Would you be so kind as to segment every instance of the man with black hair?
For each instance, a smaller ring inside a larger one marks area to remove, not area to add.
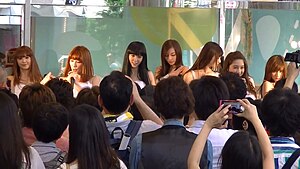
[[[262,102],[262,114],[263,114],[267,129],[270,133],[270,138],[274,153],[275,168],[277,169],[283,167],[287,160],[295,150],[300,148],[295,142],[293,138],[296,132],[300,130],[300,96],[291,90],[286,88],[281,89],[274,89],[269,92],[264,98]],[[300,159],[299,156],[290,168],[299,168]]]
[[[190,87],[193,93],[195,100],[195,108],[194,115],[196,119],[193,123],[188,129],[190,131],[196,134],[198,134],[203,126],[208,117],[216,110],[217,110],[220,105],[220,100],[227,100],[230,98],[228,89],[224,81],[217,77],[211,76],[205,76],[200,79],[194,80],[190,83]],[[229,138],[233,134],[237,131],[236,130],[226,129],[213,129],[207,138],[212,142],[213,152],[213,168],[220,168],[218,161],[223,147],[225,143]]]
[[[128,111],[131,105],[135,103],[140,112],[144,119],[144,120],[138,133],[141,133],[154,130],[160,127],[162,123],[160,119],[145,103],[141,98],[138,92],[137,88],[132,81],[119,71],[113,71],[111,74],[103,78],[100,84],[99,89],[100,89],[99,102],[100,105],[103,109],[102,113],[104,116],[108,129],[110,132],[116,127],[121,127],[125,132],[128,125],[133,118],[133,116]]]
[[[38,107],[34,114],[32,126],[35,135],[37,140],[31,145],[36,149],[45,165],[46,168],[57,168],[65,161],[64,156],[65,158],[66,153],[61,151],[56,145],[55,142],[60,138],[67,127],[68,123],[68,111],[65,107],[58,103],[45,103]]]
[[[115,142],[115,140],[121,139],[124,137],[124,133],[128,133],[131,134],[130,139],[131,140],[138,134],[155,130],[161,127],[162,122],[160,118],[153,112],[141,98],[138,92],[138,90],[134,82],[127,77],[122,73],[118,71],[113,71],[111,74],[103,78],[100,84],[100,94],[98,98],[99,104],[103,110],[102,113],[105,119],[108,130],[111,138],[111,142]],[[133,115],[129,112],[130,106],[134,103],[141,114],[144,120],[142,121],[133,121]],[[127,166],[129,154],[122,156],[119,154],[120,157]],[[120,148],[118,144],[112,144],[115,149]],[[131,130],[132,127],[135,130]],[[128,129],[130,129],[131,133]]]
[[[194,108],[194,100],[192,92],[188,85],[179,77],[172,77],[160,81],[155,88],[154,97],[154,102],[158,112],[161,114],[161,118],[165,121],[163,127],[157,130],[139,135],[132,141],[132,151],[130,155],[130,169],[145,168],[161,168],[159,169],[170,168],[183,169],[187,168],[187,158],[192,145],[197,135],[187,131],[183,124],[184,116],[191,114]],[[205,147],[205,152],[201,158],[200,167],[204,169],[209,167],[212,159],[209,159],[209,154],[213,152],[207,148],[210,142],[209,141]]]

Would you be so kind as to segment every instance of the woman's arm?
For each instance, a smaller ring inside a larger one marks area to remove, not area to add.
[[[247,99],[243,99],[243,100],[238,99],[238,100],[245,109],[243,113],[240,113],[236,115],[242,117],[243,117],[249,120],[253,125],[257,134],[258,139],[260,147],[262,152],[263,158],[263,169],[273,169],[275,168],[274,163],[274,156],[272,146],[269,138],[258,116],[257,111],[255,106],[250,103]]]
[[[284,86],[285,87],[292,89],[294,83],[299,74],[300,69],[298,68],[296,68],[296,63],[293,62],[289,63],[289,64],[287,68],[287,78],[285,83]]]
[[[153,111],[142,99],[139,94],[135,83],[127,76],[127,77],[132,81],[133,89],[132,93],[134,102],[137,108],[141,114],[144,120],[150,120],[160,125],[164,124],[163,123],[162,121]]]
[[[156,85],[159,81],[159,79],[157,79],[158,75],[159,75],[162,68],[162,66],[158,66],[155,71],[155,77],[154,75],[156,83]]]
[[[224,125],[225,120],[228,118],[228,114],[227,116],[229,105],[224,108],[223,109],[223,105],[221,105],[214,113],[209,116],[199,134],[194,142],[188,157],[188,169],[199,169],[200,160],[209,134],[213,128],[222,128],[226,127],[226,124]]]
[[[148,75],[149,79],[151,85],[155,86],[156,84],[154,76],[152,72],[153,71],[148,71]]]

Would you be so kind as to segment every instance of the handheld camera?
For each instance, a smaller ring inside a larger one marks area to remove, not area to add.
[[[244,110],[244,108],[238,101],[234,100],[220,100],[220,105],[224,104],[224,107],[228,106],[226,105],[231,105],[229,108],[229,112],[233,114],[242,113]]]
[[[297,51],[290,53],[286,53],[284,60],[285,61],[294,62],[296,63],[296,67],[298,70],[299,65],[297,64],[300,64],[300,50],[297,50]]]

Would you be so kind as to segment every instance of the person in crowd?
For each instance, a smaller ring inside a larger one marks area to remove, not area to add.
[[[167,40],[163,43],[161,51],[161,63],[162,65],[156,68],[155,75],[156,82],[161,81],[159,80],[165,79],[171,76],[183,76],[188,69],[189,68],[183,65],[182,56],[182,50],[180,45],[177,40],[172,39],[168,39],[170,40]]]
[[[16,49],[16,50],[14,54],[13,67],[13,76],[9,77],[10,82],[10,86],[12,93],[16,94],[18,96],[25,85],[31,84],[37,82],[41,82],[42,80],[42,76],[39,69],[35,56],[31,48],[27,46],[21,46]]]
[[[226,72],[230,72],[238,74],[244,81],[246,85],[247,89],[247,96],[245,97],[251,97],[252,99],[256,99],[256,97],[255,84],[253,78],[249,76],[248,68],[248,64],[246,59],[243,54],[239,51],[234,51],[236,52],[232,52],[227,55],[223,64],[221,74],[225,74]]]
[[[276,82],[282,79],[282,78],[286,78],[287,71],[286,64],[284,60],[284,57],[280,55],[273,55],[273,56],[269,58],[266,64],[265,69],[265,73],[263,82],[260,88],[261,92],[261,97],[263,98],[268,92],[274,88]]]
[[[65,169],[125,169],[127,168],[123,162],[119,160],[117,155],[114,151],[110,146],[109,139],[109,134],[107,129],[105,123],[104,119],[99,110],[92,106],[87,104],[83,104],[75,107],[72,111],[69,116],[69,121],[70,145],[66,163],[62,164],[60,168]]]
[[[162,122],[160,118],[153,112],[141,98],[138,92],[137,87],[133,81],[128,78],[122,73],[118,71],[113,71],[110,75],[104,77],[100,84],[100,93],[98,101],[103,110],[102,113],[105,119],[108,129],[110,133],[117,127],[119,127],[125,132],[130,122],[133,118],[132,114],[128,112],[130,106],[134,103],[141,114],[144,120],[137,134],[155,130],[161,127]]]
[[[73,89],[72,85],[68,82],[64,80],[57,78],[52,78],[52,79],[48,81],[45,85],[50,88],[55,95],[56,99],[57,102],[62,104],[64,106],[69,110],[70,110],[74,107],[75,101],[74,97],[73,96]]]
[[[264,98],[262,102],[262,113],[264,117],[266,125],[266,129],[270,132],[270,138],[274,152],[274,156],[275,168],[279,169],[283,167],[287,160],[295,150],[300,148],[295,142],[293,138],[292,138],[299,129],[300,113],[300,96],[291,90],[292,89],[283,88],[281,89],[274,89],[267,94]],[[299,168],[300,158],[296,158],[298,159],[292,164],[291,168]]]
[[[6,70],[1,65],[0,68],[0,91],[3,92],[7,94],[13,99],[19,109],[19,103],[18,98],[15,94],[14,95],[11,91],[7,86],[7,76],[8,78]]]
[[[221,58],[223,54],[223,50],[222,49],[217,43],[213,42],[207,42],[202,49],[200,53],[192,67],[188,70],[184,76],[184,78],[185,82],[189,84],[192,80],[196,79],[200,79],[201,77],[205,75],[209,75],[218,77],[219,75],[218,71],[219,65],[221,62]]]
[[[222,150],[221,157],[221,168],[224,169],[242,168],[245,169],[269,169],[274,168],[274,162],[273,158],[274,156],[271,144],[267,134],[257,114],[256,107],[250,103],[246,98],[242,100],[238,99],[238,102],[245,108],[244,112],[238,114],[238,115],[247,119],[254,125],[258,137],[252,136],[248,132],[244,131],[240,131],[232,135],[225,144]],[[213,128],[225,128],[224,123],[228,117],[229,105],[224,108],[222,104],[215,112],[208,117],[203,126],[200,132],[193,145],[188,158],[188,169],[200,169],[198,164],[204,148],[205,142]]]
[[[91,88],[87,88],[83,89],[79,92],[77,97],[75,101],[75,105],[86,104],[96,107],[98,110],[102,111],[102,109],[98,103],[98,97],[100,93],[99,88],[100,87],[94,86]]]
[[[274,88],[283,88],[286,82],[287,78],[284,78],[280,80],[275,83]],[[292,89],[291,87],[292,91],[294,91],[296,93],[298,93],[298,87],[297,83],[293,82]]]
[[[66,80],[73,85],[74,90],[73,91],[73,95],[76,99],[78,92],[84,88],[95,86],[99,86],[101,78],[98,76],[94,75],[94,73],[91,54],[89,50],[86,47],[82,46],[76,46],[70,51],[64,72],[63,76],[62,78]]]
[[[35,112],[33,117],[33,121],[32,128],[37,140],[31,146],[36,149],[40,156],[47,169],[53,168],[57,168],[65,161],[66,153],[64,153],[57,147],[55,143],[62,135],[68,125],[68,116],[69,112],[64,106],[59,103],[51,103],[45,103],[39,106]]]
[[[200,79],[193,80],[190,84],[190,87],[193,93],[195,100],[195,107],[193,117],[195,117],[195,121],[188,127],[188,131],[198,134],[203,127],[205,122],[210,115],[219,107],[221,100],[228,100],[230,96],[229,95],[228,89],[224,81],[217,77],[213,76],[204,76]],[[229,138],[230,136],[236,132],[236,130],[228,129],[213,129],[208,138],[211,141],[213,150],[213,168],[219,168],[218,164],[218,160],[220,156],[223,147],[225,143]]]
[[[150,84],[155,86],[155,79],[153,73],[148,69],[147,60],[147,52],[144,43],[137,41],[132,41],[128,46],[125,52],[124,57],[122,72],[123,73],[131,78],[134,82],[138,84],[141,89]]]
[[[132,141],[130,157],[130,169],[143,168],[162,168],[178,168],[176,169],[186,168],[188,154],[196,136],[196,134],[187,131],[183,124],[183,119],[185,115],[188,115],[193,112],[194,104],[194,100],[192,92],[188,85],[179,77],[172,77],[160,81],[155,88],[154,97],[154,101],[158,111],[161,115],[161,117],[164,121],[163,127],[157,130],[139,135]],[[212,161],[208,158],[212,156],[212,150],[206,146],[206,150],[202,157],[202,161],[197,164],[204,168],[210,168],[209,165]],[[206,143],[209,145],[210,142]]]
[[[0,168],[7,169],[43,169],[45,168],[41,159],[38,153],[31,147],[27,147],[22,135],[21,124],[20,120],[18,116],[18,109],[16,105],[12,99],[6,94],[0,91],[0,105],[1,109],[0,114],[0,150],[1,148],[0,155]]]
[[[20,106],[20,115],[22,118],[23,126],[22,130],[24,139],[27,145],[32,145],[36,140],[36,138],[32,129],[33,118],[36,110],[41,104],[46,103],[51,103],[56,102],[56,98],[54,94],[51,90],[50,88],[39,83],[34,83],[29,85],[28,85],[23,88],[20,94],[19,100]],[[61,138],[57,140],[56,144],[60,149],[64,151],[68,151],[68,136],[64,134]]]

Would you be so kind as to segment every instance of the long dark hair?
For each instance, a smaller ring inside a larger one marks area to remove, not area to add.
[[[165,58],[169,49],[173,48],[175,50],[176,56],[176,60],[175,64],[176,68],[181,66],[183,65],[182,56],[182,50],[180,45],[177,41],[173,39],[169,39],[164,42],[161,49],[161,65],[162,63],[161,69],[159,73],[159,74],[154,78],[159,79],[169,73],[169,72],[171,65],[167,62]]]
[[[22,168],[25,157],[26,163],[25,169],[27,169],[31,166],[29,149],[28,149],[22,135],[21,126],[20,120],[17,114],[18,110],[16,105],[14,101],[6,94],[0,91],[0,105],[1,109],[0,114],[0,150],[0,168],[14,169],[18,169]]]
[[[234,51],[236,52],[231,52],[227,55],[223,64],[223,66],[221,74],[225,75],[228,71],[230,66],[234,61],[239,59],[243,60],[244,64],[244,73],[241,77],[245,79],[246,81],[247,89],[248,91],[256,96],[255,86],[251,83],[250,78],[248,71],[248,64],[246,59],[243,54],[239,51]]]
[[[223,51],[221,47],[217,43],[213,42],[207,42],[202,49],[200,53],[192,67],[186,72],[188,72],[192,70],[195,70],[204,69],[211,61],[215,56],[215,63],[217,60],[219,56],[220,58],[223,54]]]
[[[250,133],[246,131],[239,131],[234,134],[228,139],[223,148],[221,154],[221,160],[222,162],[221,169],[232,169],[236,168],[243,169],[262,169],[263,167],[262,158],[262,154],[260,146],[258,141],[256,137],[252,135],[248,134]]]
[[[120,169],[120,164],[119,160],[114,150],[110,147],[109,138],[109,134],[107,129],[105,123],[104,119],[99,110],[92,106],[85,104],[77,106],[70,112],[69,125],[69,131],[70,135],[69,140],[69,149],[67,161],[67,164],[69,164],[76,160],[77,160],[79,169],[87,169],[85,168],[94,169]]]
[[[132,41],[128,46],[124,55],[124,57],[122,69],[122,73],[123,73],[128,76],[131,76],[132,70],[130,69],[132,69],[131,65],[129,61],[129,55],[132,54],[143,57],[142,61],[138,67],[138,78],[143,81],[146,85],[149,85],[150,83],[148,72],[149,70],[147,66],[147,55],[146,48],[144,44],[144,43],[137,41]]]

